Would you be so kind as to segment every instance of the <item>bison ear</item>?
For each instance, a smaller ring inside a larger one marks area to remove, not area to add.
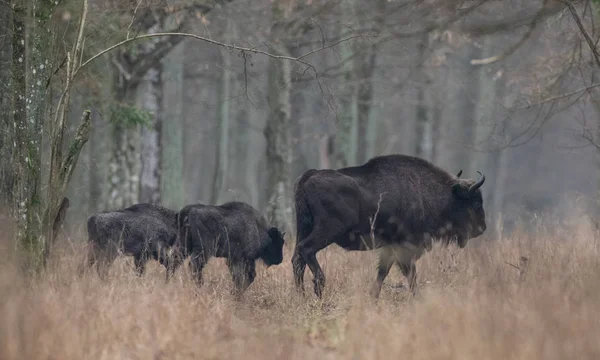
[[[464,199],[469,198],[469,190],[468,186],[465,186],[462,182],[458,181],[453,184],[452,189],[454,195],[460,198]]]

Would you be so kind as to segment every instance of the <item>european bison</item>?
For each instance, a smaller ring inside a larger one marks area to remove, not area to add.
[[[190,268],[198,284],[202,285],[202,272],[203,268],[211,257],[225,258],[235,286],[235,292],[239,297],[254,280],[256,275],[255,266],[255,260],[262,259],[267,266],[281,264],[283,257],[284,235],[277,228],[269,226],[263,216],[251,206],[242,202],[230,202],[216,206],[212,206],[200,204],[186,206],[179,212],[179,226],[180,236],[187,255],[191,255]]]
[[[486,228],[485,216],[480,188],[486,179],[481,173],[478,181],[459,179],[462,170],[456,177],[425,160],[416,157],[401,155],[387,155],[373,158],[362,165],[332,170],[308,170],[299,177],[294,185],[297,228],[297,240],[292,260],[296,287],[304,291],[304,272],[307,264],[313,274],[314,290],[317,296],[321,298],[325,280],[324,274],[316,258],[316,253],[334,242],[346,250],[362,251],[382,248],[379,259],[377,280],[371,292],[372,296],[378,297],[384,280],[393,264],[397,264],[408,280],[412,295],[416,293],[416,262],[432,245],[432,239],[442,240],[445,245],[454,240],[462,249],[467,243],[468,239],[482,234]]]
[[[133,256],[137,273],[140,277],[144,272],[146,262],[151,258],[159,261],[167,270],[166,280],[184,260],[179,257],[171,256],[177,237],[177,212],[157,205],[141,203],[119,210],[102,212],[89,217],[87,223],[89,252],[88,253],[88,263],[91,267],[94,263],[100,277],[104,278],[109,266],[121,251],[125,255]]]

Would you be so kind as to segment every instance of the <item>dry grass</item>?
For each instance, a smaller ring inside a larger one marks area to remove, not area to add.
[[[600,269],[598,241],[591,225],[580,223],[540,230],[533,235],[516,235],[495,243],[472,242],[465,250],[436,248],[418,262],[421,297],[411,301],[406,289],[396,285],[406,281],[395,268],[388,277],[379,302],[375,304],[367,295],[375,276],[375,253],[349,253],[333,247],[318,254],[327,276],[326,292],[321,302],[311,293],[304,299],[293,291],[289,248],[283,265],[268,268],[259,265],[257,279],[242,302],[235,302],[229,294],[231,282],[222,260],[213,259],[206,269],[206,284],[201,290],[194,290],[186,267],[178,271],[173,282],[164,285],[164,269],[152,261],[144,278],[136,278],[131,260],[118,260],[111,269],[110,280],[103,284],[92,272],[79,279],[74,273],[81,251],[63,250],[57,256],[55,266],[41,279],[28,284],[6,260],[0,265],[0,359],[230,359],[396,358],[409,359],[567,359],[600,358]],[[528,270],[521,276],[508,262],[518,265],[521,255],[529,258]],[[311,275],[306,273],[307,289],[312,289]]]

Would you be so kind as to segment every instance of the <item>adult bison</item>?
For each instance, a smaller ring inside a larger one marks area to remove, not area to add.
[[[459,179],[462,170],[456,177],[420,158],[402,155],[387,155],[373,158],[363,165],[343,168],[336,170],[308,170],[298,178],[294,186],[297,229],[297,240],[292,260],[296,287],[304,290],[304,272],[307,264],[313,274],[314,292],[321,298],[326,278],[316,258],[316,253],[334,242],[346,250],[362,251],[381,248],[379,259],[377,280],[371,292],[374,297],[378,297],[384,280],[395,262],[407,278],[412,294],[416,292],[416,262],[424,252],[431,249],[433,239],[443,240],[445,244],[454,240],[462,249],[467,243],[468,239],[482,234],[486,228],[485,216],[480,188],[486,179],[481,173],[479,180]]]
[[[230,202],[220,205],[214,206],[199,204],[186,206],[179,212],[179,232],[187,255],[191,255],[190,268],[198,284],[202,285],[202,272],[203,268],[211,257],[225,258],[235,286],[236,295],[241,295],[254,280],[256,275],[255,266],[255,261],[260,259],[268,266],[281,264],[283,257],[284,233],[280,232],[277,228],[269,226],[263,216],[251,206],[242,202]]]
[[[88,265],[95,265],[99,275],[104,278],[109,266],[120,253],[134,257],[134,261],[137,274],[141,276],[144,272],[146,262],[151,258],[159,261],[167,270],[166,280],[184,260],[180,257],[172,256],[173,248],[177,238],[177,212],[161,206],[147,203],[140,203],[123,209],[103,212],[90,216],[87,221],[88,241]]]

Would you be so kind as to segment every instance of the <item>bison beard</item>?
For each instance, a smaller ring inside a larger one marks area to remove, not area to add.
[[[280,232],[277,228],[269,226],[263,216],[254,208],[244,202],[231,202],[217,206],[212,206],[199,204],[186,206],[179,212],[179,238],[183,240],[186,254],[191,256],[190,268],[198,286],[202,285],[202,270],[211,257],[225,258],[235,286],[234,292],[237,297],[241,296],[254,280],[256,275],[255,260],[262,259],[267,266],[281,264],[283,257],[284,233]]]
[[[304,291],[304,273],[307,265],[313,274],[314,290],[317,297],[322,297],[325,280],[324,274],[316,258],[317,252],[333,243],[347,250],[358,251],[381,249],[378,268],[377,280],[371,292],[374,297],[378,297],[384,280],[395,262],[408,279],[411,292],[415,295],[417,280],[415,263],[425,252],[431,250],[432,240],[455,241],[462,249],[470,238],[480,236],[486,229],[485,216],[480,188],[486,179],[482,174],[478,181],[460,178],[461,170],[456,177],[420,158],[402,155],[388,155],[374,158],[362,165],[334,170],[308,170],[297,179],[294,189],[297,230],[297,239],[292,261],[296,287]]]

